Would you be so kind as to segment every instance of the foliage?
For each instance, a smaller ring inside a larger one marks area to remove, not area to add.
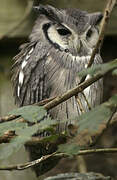
[[[114,60],[108,63],[100,64],[96,64],[92,66],[89,68],[85,69],[77,74],[81,77],[88,75],[86,74],[91,74],[89,75],[93,76],[97,74],[103,74],[110,71],[111,70],[115,68],[115,70],[113,70],[114,75],[115,74],[117,70],[116,71],[117,65],[117,59]]]
[[[78,126],[77,131],[77,135],[71,141],[71,142],[64,145],[60,145],[58,151],[64,153],[71,155],[78,155],[80,149],[81,150],[82,148],[86,148],[94,143],[94,142],[106,128],[108,124],[108,123],[111,118],[117,107],[117,95],[115,95],[106,102],[92,109],[91,111],[84,114],[77,118]]]
[[[112,75],[117,75],[117,69],[115,69],[112,73]]]
[[[31,106],[27,106],[21,107],[10,112],[9,111],[9,116],[10,114],[15,115],[19,115],[27,121],[32,122],[32,123],[35,122],[35,123],[42,120],[44,117],[45,115],[46,117],[46,110],[42,107],[34,105],[33,106],[29,105]]]
[[[51,135],[48,139],[47,137],[42,140],[44,142],[53,143],[55,140],[58,141],[59,137],[55,136],[56,132],[55,130],[58,123],[50,118],[45,109],[44,106],[31,105],[29,106],[25,106],[14,110],[9,113],[9,115],[16,115],[17,119],[7,122],[1,123],[0,126],[0,136],[4,136],[4,134],[8,131],[15,131],[16,136],[13,137],[11,141],[7,144],[7,148],[5,147],[1,148],[0,153],[0,160],[3,159],[7,158],[15,152],[19,150],[27,141],[31,141],[33,135],[38,132],[38,133],[46,131],[50,131]],[[75,133],[73,138],[71,138],[69,142],[61,145],[59,145],[58,150],[57,152],[61,152],[66,154],[70,156],[77,155],[78,155],[80,149],[87,149],[88,146],[92,145],[95,141],[101,134],[106,128],[111,118],[117,107],[117,95],[116,95],[112,97],[108,100],[108,101],[94,108],[89,112],[83,114],[75,119],[78,124],[77,123],[74,127],[74,124],[72,128],[75,129]],[[79,75],[83,76],[89,74],[93,76],[101,73],[102,74],[111,70],[114,69],[114,73],[117,66],[117,59],[112,62],[100,65],[96,65],[90,68],[86,69]],[[69,132],[73,130],[69,128]],[[23,117],[23,121],[19,121],[22,119]],[[61,122],[65,124],[65,121]],[[66,134],[67,138],[68,134]],[[61,143],[56,143],[59,144]]]
[[[20,116],[19,115],[27,121],[22,122],[18,121],[19,119],[9,122],[7,122],[0,124],[0,135],[4,135],[4,133],[8,131],[13,130],[15,131],[16,135],[7,145],[7,148],[5,147],[2,148],[0,152],[1,156],[0,155],[0,159],[4,159],[9,157],[12,154],[20,149],[27,141],[31,140],[32,135],[36,133],[38,131],[42,132],[41,131],[46,129],[52,125],[53,125],[57,122],[51,120],[51,118],[49,117],[47,117],[47,113],[45,109],[42,107],[36,106],[32,105],[34,106],[27,106],[13,110],[9,114]],[[31,123],[33,123],[32,127],[28,125],[29,121]],[[48,129],[51,131],[51,128]],[[41,121],[42,120],[44,121]],[[39,122],[41,123],[38,123]]]
[[[15,130],[16,131],[24,128],[27,127],[27,123],[23,122],[9,121],[10,122],[1,123],[0,126],[0,136],[4,135],[4,133],[8,131],[12,131]]]

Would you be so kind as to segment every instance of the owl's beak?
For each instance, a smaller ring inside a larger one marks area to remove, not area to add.
[[[79,53],[81,48],[81,41],[79,39],[77,46],[77,53]]]
[[[76,37],[76,33],[74,36],[70,37],[69,41],[69,45],[71,53],[73,53],[76,57],[79,53],[81,48],[81,43],[79,38],[78,37],[77,35]]]
[[[71,49],[72,53],[76,56],[80,53],[81,45],[80,40],[79,40],[76,42],[73,41],[73,43],[71,47]]]

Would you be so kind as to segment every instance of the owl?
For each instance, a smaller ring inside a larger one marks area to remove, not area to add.
[[[20,50],[21,49],[20,53],[14,58],[15,62],[13,66],[13,76],[12,78],[16,103],[20,106],[36,103],[42,100],[50,97],[54,97],[62,94],[68,90],[78,85],[80,81],[80,78],[77,73],[86,68],[91,56],[93,50],[95,46],[98,39],[99,34],[98,25],[102,18],[102,13],[99,12],[95,13],[88,13],[84,11],[77,9],[61,9],[55,8],[49,5],[44,6],[42,5],[38,5],[40,6],[34,7],[39,15],[33,28],[32,32],[29,37],[29,41],[25,44],[21,45]],[[72,98],[50,111],[51,116],[59,121],[62,119],[68,119],[69,124],[70,119],[81,114],[81,109],[80,109],[75,97]],[[97,82],[92,85],[84,90],[84,93],[90,105],[93,107],[101,102],[102,96],[102,80]],[[87,104],[82,94],[79,94],[78,97],[85,111],[89,110],[88,109]],[[100,52],[98,51],[95,57],[93,64],[98,64],[103,62],[100,56]]]
[[[36,9],[38,16],[32,31],[29,37],[29,41],[25,44],[21,45],[20,49],[20,53],[14,58],[15,62],[13,66],[13,76],[12,78],[16,103],[20,106],[36,103],[44,99],[57,96],[62,94],[68,90],[78,85],[80,81],[80,77],[78,75],[79,72],[86,68],[91,56],[92,52],[95,47],[99,34],[98,26],[103,16],[101,12],[93,13],[89,13],[75,8],[61,9],[48,5],[44,6],[40,5],[34,8]],[[76,99],[76,97],[73,97],[49,111],[52,118],[57,120],[59,125],[62,120],[67,120],[64,126],[59,126],[58,131],[65,130],[68,124],[77,124],[75,117],[78,117],[82,112],[79,104]],[[102,80],[99,80],[84,90],[84,96],[82,93],[78,94],[78,98],[84,110],[84,111],[88,111],[87,99],[92,108],[101,103],[102,98],[103,84]],[[94,60],[94,64],[98,64],[102,63],[99,50],[98,50]],[[85,78],[89,78],[89,74],[88,76]],[[86,99],[84,97],[85,94]]]

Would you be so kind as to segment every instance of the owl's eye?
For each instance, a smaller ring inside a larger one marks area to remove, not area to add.
[[[90,38],[93,32],[91,29],[89,29],[86,35],[86,37]]]
[[[58,29],[57,30],[58,34],[62,36],[70,35],[71,33],[68,29],[62,28]]]

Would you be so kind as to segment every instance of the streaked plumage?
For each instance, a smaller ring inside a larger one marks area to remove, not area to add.
[[[36,7],[39,16],[29,38],[29,42],[21,46],[21,51],[15,58],[16,61],[13,67],[14,73],[13,77],[14,93],[16,99],[16,103],[21,106],[38,102],[43,99],[58,95],[63,93],[69,89],[74,87],[78,84],[80,80],[77,73],[86,67],[88,63],[93,49],[96,43],[98,36],[98,32],[97,25],[102,17],[102,13],[96,13],[88,14],[87,12],[81,11],[78,9],[58,9],[51,6],[44,6],[40,5],[39,7]],[[73,98],[53,109],[50,113],[53,117],[59,120],[62,118],[65,119],[71,118],[77,116],[81,113],[78,106],[74,96]],[[100,103],[102,96],[102,81],[98,81],[84,91],[90,104],[93,106]],[[81,94],[79,94],[79,98],[80,98],[84,108],[86,111],[88,110],[87,105],[83,98]],[[99,53],[95,56],[94,64],[102,63]]]
[[[102,13],[94,13],[90,14],[84,11],[77,9],[58,9],[51,6],[44,6],[40,5],[39,7],[35,7],[39,16],[36,21],[31,34],[29,37],[29,42],[28,42],[20,47],[20,52],[15,58],[15,63],[13,67],[13,75],[12,79],[14,88],[14,94],[17,104],[21,106],[35,103],[47,98],[59,95],[76,86],[80,82],[80,78],[78,76],[78,72],[87,67],[93,48],[94,48],[98,38],[98,30],[97,26],[100,21],[102,17]],[[62,120],[69,119],[67,124],[71,123],[75,124],[74,120],[76,116],[80,115],[81,111],[75,97],[72,98],[60,105],[53,109],[49,112],[53,118],[58,120],[59,122]],[[101,102],[102,98],[102,91],[103,86],[102,83],[102,79],[84,90],[87,99],[91,105],[93,107]],[[82,104],[85,111],[88,111],[88,107],[86,102],[82,94],[79,94],[78,96]],[[98,64],[103,62],[98,51],[95,57],[94,64]]]

